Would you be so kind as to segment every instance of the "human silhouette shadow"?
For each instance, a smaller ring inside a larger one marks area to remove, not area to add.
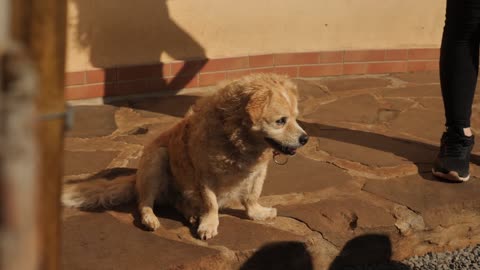
[[[425,180],[434,181],[444,181],[430,175],[432,164],[439,150],[438,146],[407,139],[391,137],[380,134],[357,130],[355,130],[318,123],[299,121],[301,125],[311,137],[325,138],[337,141],[366,147],[390,153],[406,159],[410,161],[416,165],[418,172]],[[472,163],[476,164],[480,164],[478,155],[472,155]]]
[[[343,270],[366,269],[391,270],[408,270],[410,267],[402,263],[391,260],[392,252],[391,242],[388,236],[377,234],[366,234],[354,238],[347,242],[331,264],[328,270]]]
[[[76,34],[74,38],[82,49],[88,49],[90,53],[90,63],[95,67],[105,70],[105,96],[115,96],[169,90],[173,94],[187,85],[196,75],[207,62],[204,48],[171,18],[168,9],[167,0],[141,0],[137,1],[121,0],[72,0],[78,14]],[[175,60],[190,60],[178,70],[167,70],[160,61],[161,55],[165,53]],[[126,81],[140,79],[149,79],[143,84],[118,83],[118,81]],[[127,67],[140,65],[142,67]]]
[[[312,257],[303,242],[287,241],[285,242],[277,242],[268,244],[262,247],[251,256],[240,268],[240,270],[313,270],[313,264]]]

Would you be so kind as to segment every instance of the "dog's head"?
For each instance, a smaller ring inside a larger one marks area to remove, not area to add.
[[[246,109],[251,121],[251,130],[258,136],[259,136],[275,150],[281,153],[289,155],[294,155],[297,149],[307,143],[308,137],[305,131],[301,128],[297,122],[298,111],[297,104],[297,89],[295,84],[286,77],[272,74],[258,77],[253,84],[255,89],[250,96]]]

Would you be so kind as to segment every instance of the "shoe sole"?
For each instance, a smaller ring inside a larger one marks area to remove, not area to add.
[[[470,176],[471,175],[467,175],[466,177],[460,177],[457,172],[452,171],[448,173],[444,173],[437,171],[436,172],[433,168],[432,171],[432,173],[433,175],[443,179],[455,182],[465,182],[469,180]]]

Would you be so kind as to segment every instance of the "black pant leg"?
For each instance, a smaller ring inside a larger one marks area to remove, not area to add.
[[[446,19],[442,40],[440,60],[440,75],[442,92],[445,110],[446,122],[446,126],[469,127],[470,123],[471,109],[477,80],[479,60],[480,20],[480,0],[447,0]]]

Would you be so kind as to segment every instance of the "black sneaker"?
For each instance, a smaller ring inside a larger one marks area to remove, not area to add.
[[[461,182],[468,181],[470,176],[469,169],[470,156],[474,143],[474,136],[469,137],[464,135],[463,128],[450,127],[442,134],[440,151],[434,162],[434,165],[432,171],[433,175],[450,181]]]

